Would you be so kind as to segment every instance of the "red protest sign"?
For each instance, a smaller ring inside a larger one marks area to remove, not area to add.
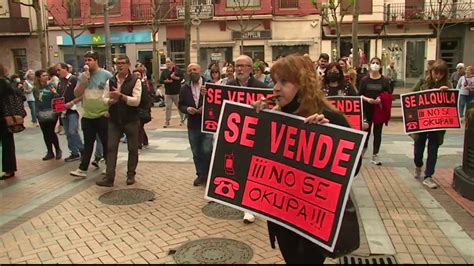
[[[61,97],[57,98],[53,98],[51,102],[51,104],[53,112],[61,112],[66,110],[65,105],[65,99],[64,97]]]
[[[237,102],[246,104],[250,104],[257,101],[263,97],[267,98],[273,94],[273,90],[269,88],[255,88],[220,85],[210,83],[206,83],[207,94],[206,95],[203,106],[203,116],[201,126],[201,131],[207,133],[215,133],[217,129],[219,117],[224,100],[228,100],[233,102]]]
[[[363,126],[363,114],[362,101],[362,97],[358,96],[330,96],[332,97],[327,97],[328,101],[339,110],[344,113],[350,124],[353,129],[362,130]]]
[[[365,132],[333,125],[305,124],[302,117],[266,110],[257,114],[249,105],[224,101],[212,157],[208,184],[206,188],[206,198],[241,210],[252,212],[299,234],[328,250],[333,251],[338,235],[340,225],[354,175],[366,136]]]
[[[460,123],[458,109],[458,102],[459,90],[451,90],[443,91],[436,89],[403,94],[400,95],[402,106],[403,121],[406,135],[407,134],[447,129],[460,128]]]

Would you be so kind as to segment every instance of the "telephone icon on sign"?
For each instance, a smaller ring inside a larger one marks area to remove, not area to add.
[[[235,191],[240,189],[239,183],[231,179],[222,177],[216,177],[214,180],[214,184],[217,185],[216,190],[215,188],[215,193],[228,198],[233,199],[234,199],[235,195]]]
[[[205,128],[208,130],[217,130],[217,122],[215,121],[207,120],[209,121],[205,121]]]
[[[413,130],[417,129],[418,125],[418,123],[416,122],[410,122],[408,123],[407,124],[407,128],[411,130]]]

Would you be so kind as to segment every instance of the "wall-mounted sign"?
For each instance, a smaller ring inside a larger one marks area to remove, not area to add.
[[[190,17],[193,18],[205,19],[209,19],[213,17],[214,9],[212,4],[210,5],[191,5],[190,8]],[[185,13],[184,6],[178,6],[176,7],[177,13],[177,18],[180,19],[184,19],[185,15]]]
[[[244,39],[270,39],[272,38],[272,34],[271,30],[264,30],[262,31],[252,31],[244,32],[243,35]],[[242,33],[243,32],[237,31],[233,31],[232,34],[232,39],[235,40],[241,39]]]

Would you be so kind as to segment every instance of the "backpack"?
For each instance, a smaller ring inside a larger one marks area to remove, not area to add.
[[[27,115],[23,105],[23,101],[22,96],[17,90],[11,90],[14,92],[7,95],[1,99],[0,107],[2,108],[2,113],[7,127],[9,132],[13,133],[17,133],[21,132],[25,129],[24,125],[24,118]],[[6,79],[4,79],[5,84],[11,87],[11,83]]]

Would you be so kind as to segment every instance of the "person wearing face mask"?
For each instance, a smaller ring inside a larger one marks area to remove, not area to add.
[[[325,98],[324,93],[321,87],[320,77],[317,73],[311,60],[303,56],[291,55],[282,58],[275,62],[271,69],[271,77],[274,82],[273,93],[276,103],[274,110],[299,116],[305,117],[305,123],[321,124],[330,122],[333,124],[345,127],[350,127],[348,122],[342,113],[329,103]],[[267,223],[271,247],[275,248],[275,239],[277,242],[282,256],[287,264],[312,264],[319,265],[324,263],[328,252],[321,247],[302,236],[284,227],[269,221]],[[264,106],[263,99],[252,104],[258,113]],[[354,208],[350,198],[345,208]],[[356,175],[360,167],[360,161],[356,171]],[[360,232],[352,232],[358,235]]]
[[[340,64],[336,63],[330,63],[326,69],[325,76],[323,83],[323,90],[327,96],[356,96],[357,94],[354,88],[351,83],[346,81],[344,77],[343,71]]]
[[[374,112],[382,112],[386,110],[382,104],[382,95],[384,92],[384,99],[387,95],[390,96],[390,88],[389,81],[381,73],[381,58],[375,57],[370,60],[370,67],[369,74],[362,78],[359,85],[359,95],[361,95],[364,102],[363,107],[365,118],[369,126],[367,130],[368,134],[364,146],[364,152],[367,150],[369,138],[372,130],[372,128],[374,137],[373,144],[372,158],[371,162],[376,165],[382,165],[378,155],[380,149],[382,138],[383,123],[378,123],[373,120]]]
[[[202,110],[204,96],[200,91],[206,88],[204,87],[205,79],[201,76],[202,72],[201,66],[192,62],[187,68],[187,72],[190,78],[190,81],[182,86],[179,96],[179,101],[178,106],[180,111],[188,115],[188,121],[187,125],[189,142],[191,147],[195,167],[197,176],[193,183],[194,186],[205,186],[207,182],[212,152],[213,142],[213,135],[211,134],[201,132]]]

